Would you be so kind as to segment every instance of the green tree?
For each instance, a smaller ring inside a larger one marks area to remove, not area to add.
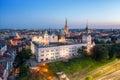
[[[23,48],[23,49],[19,54],[20,58],[23,60],[28,60],[32,55],[32,53],[30,49],[27,49]]]
[[[98,45],[94,46],[94,48],[92,50],[92,54],[93,52],[92,56],[95,60],[100,61],[107,61],[105,60],[109,59],[109,51],[107,47],[108,46],[102,45]]]
[[[86,56],[87,52],[86,53],[86,48],[87,47],[83,46],[82,47],[78,49],[77,54],[78,52],[78,55],[82,56]]]
[[[14,67],[17,68],[19,68],[20,72],[19,77],[18,76],[17,80],[29,80],[28,74],[29,70],[29,66],[26,62],[29,58],[30,60],[30,58],[32,55],[32,53],[30,49],[27,49],[23,48],[23,50],[19,53],[17,55],[14,63],[15,63]]]
[[[111,37],[111,41],[112,43],[116,43],[117,39],[117,37]]]
[[[103,39],[102,41],[101,39],[100,44],[105,44],[106,43]]]
[[[113,46],[112,44],[111,53],[112,57],[115,57],[120,58],[120,44],[114,44]]]
[[[27,65],[25,61],[20,67],[20,76],[26,76],[28,74],[29,68],[28,63]]]
[[[93,77],[92,76],[88,76],[87,78],[86,76],[86,80],[93,80]]]
[[[105,43],[110,44],[111,44],[111,41],[109,40]]]
[[[94,39],[94,41],[97,45],[98,44],[101,42],[97,39]]]
[[[101,40],[99,41],[98,39],[94,39],[94,42],[97,44],[104,44],[107,43],[103,40]]]

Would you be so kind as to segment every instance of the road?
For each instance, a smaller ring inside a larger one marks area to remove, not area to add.
[[[81,80],[85,80],[86,76],[92,76],[94,80],[116,80],[120,80],[120,60],[115,61],[113,64],[113,61],[111,65],[111,63],[102,67],[102,68],[97,69],[99,70],[95,70],[91,72],[87,75],[82,78],[79,79]],[[119,73],[119,77],[118,75]],[[113,79],[111,79],[112,77]],[[110,75],[112,76],[109,76]],[[107,78],[107,76],[108,76],[108,77]],[[107,79],[108,78],[110,79]],[[114,79],[114,78],[115,78],[116,79]]]
[[[116,71],[114,71],[105,75],[101,76],[102,77],[97,80],[120,80],[120,69]]]
[[[94,79],[97,80],[120,80],[120,62],[118,62],[118,63],[108,68],[109,71],[106,73]],[[104,69],[103,73],[105,71],[106,72]]]

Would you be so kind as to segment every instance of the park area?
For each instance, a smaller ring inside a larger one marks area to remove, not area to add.
[[[69,59],[69,61],[68,62],[64,61],[60,61],[49,63],[47,64],[49,68],[49,71],[50,69],[52,73],[57,76],[56,73],[58,72],[62,72],[66,73],[69,78],[71,79],[75,79],[76,80],[76,78],[84,75],[100,67],[101,67],[106,64],[112,61],[110,60],[109,60],[105,62],[100,62],[96,61],[90,57],[80,57],[82,58],[78,57],[80,58],[75,58]]]

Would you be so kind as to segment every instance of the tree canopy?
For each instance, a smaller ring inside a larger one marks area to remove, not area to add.
[[[23,48],[23,49],[19,54],[21,58],[21,59],[25,59],[25,60],[29,59],[32,55],[32,53],[30,49],[27,49]]]
[[[83,57],[86,56],[87,52],[86,51],[86,47],[85,46],[81,46],[83,47],[79,48],[77,52],[78,54],[79,55]]]
[[[92,52],[92,56],[95,60],[102,61],[107,61],[105,60],[109,59],[109,51],[107,47],[103,45],[96,45],[95,47],[94,45]]]

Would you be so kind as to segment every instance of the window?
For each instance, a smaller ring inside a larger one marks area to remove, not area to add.
[[[58,49],[55,50],[58,51]]]
[[[44,51],[41,51],[41,53],[44,53]]]
[[[48,60],[48,58],[45,59]]]
[[[49,52],[49,50],[46,50],[46,52]]]
[[[54,50],[51,50],[52,53]]]
[[[44,56],[44,54],[41,54],[41,56]]]
[[[43,61],[43,59],[40,60]]]
[[[55,54],[60,54],[58,52]]]
[[[74,56],[74,54],[71,55]]]
[[[51,57],[52,60],[54,57]]]

